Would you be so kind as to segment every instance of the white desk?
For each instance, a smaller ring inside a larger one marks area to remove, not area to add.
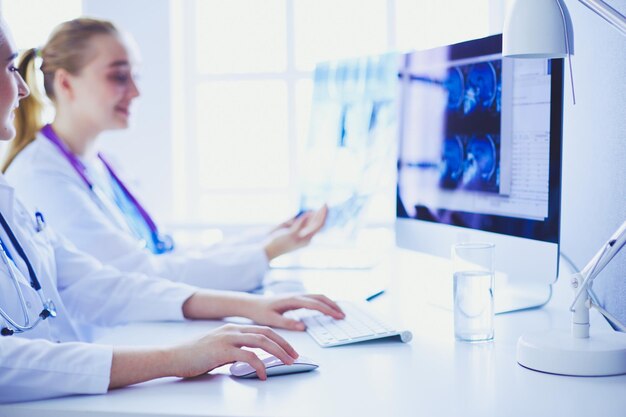
[[[569,296],[565,285],[557,285],[557,300],[542,309],[496,316],[495,342],[483,344],[467,344],[454,342],[451,312],[429,305],[420,298],[419,284],[422,277],[416,274],[412,279],[397,280],[396,261],[371,272],[313,271],[301,274],[311,290],[323,289],[328,294],[344,298],[387,283],[388,292],[371,303],[374,307],[401,318],[414,333],[414,340],[408,344],[390,341],[381,341],[341,347],[321,349],[306,333],[281,332],[300,352],[319,362],[321,368],[312,372],[271,378],[264,382],[257,380],[240,380],[229,376],[225,367],[205,376],[189,380],[167,378],[114,391],[106,395],[74,397],[4,406],[0,406],[0,416],[133,416],[465,416],[626,416],[626,377],[584,378],[556,376],[534,372],[521,367],[515,361],[516,340],[524,331],[568,327],[569,321],[565,303]],[[214,322],[188,322],[184,323],[138,324],[115,329],[103,339],[107,342],[131,344],[150,344],[173,343],[200,335],[222,323]],[[608,326],[595,314],[592,318],[592,330]],[[294,272],[276,271],[274,277],[289,276]]]

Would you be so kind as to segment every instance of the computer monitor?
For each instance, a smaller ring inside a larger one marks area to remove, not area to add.
[[[406,54],[399,70],[400,91],[396,234],[397,246],[444,257],[450,257],[451,244],[466,241],[484,241],[496,244],[496,279],[495,302],[497,313],[539,306],[547,302],[558,273],[560,220],[563,83],[563,60],[515,60],[501,57],[502,37],[497,35],[448,46]]]

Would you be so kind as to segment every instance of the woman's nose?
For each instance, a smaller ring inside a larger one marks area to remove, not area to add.
[[[22,99],[27,97],[30,93],[29,87],[28,86],[22,77],[19,72],[15,72],[17,80],[18,90],[18,95],[19,99]]]

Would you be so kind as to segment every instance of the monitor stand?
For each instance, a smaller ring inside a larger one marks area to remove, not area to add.
[[[494,306],[495,314],[499,314],[519,311],[541,307],[547,303],[552,297],[552,285],[538,286],[531,288],[527,286],[523,287],[505,284],[501,289],[496,286],[494,297]]]
[[[453,284],[451,262],[447,259],[423,253],[406,250],[398,249],[402,254],[404,267],[415,271],[423,284],[423,289],[429,304],[451,311],[453,310]],[[552,298],[552,284],[532,284],[516,285],[508,281],[505,275],[497,272],[494,287],[494,309],[496,314],[500,314],[542,307]]]
[[[542,307],[551,299],[552,293],[552,285],[547,285],[544,287],[531,288],[515,286],[503,284],[498,284],[496,279],[494,295],[494,308],[495,314],[500,314],[520,311]],[[427,290],[429,302],[434,305],[450,311],[453,311],[453,290],[452,279],[448,280],[442,280],[436,285],[430,285]]]

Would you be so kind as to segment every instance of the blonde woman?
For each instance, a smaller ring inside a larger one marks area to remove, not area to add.
[[[4,168],[7,178],[16,186],[27,203],[43,212],[49,222],[82,250],[124,271],[140,272],[208,288],[239,290],[250,290],[258,287],[271,259],[307,244],[325,222],[326,207],[315,213],[309,213],[285,223],[259,241],[239,245],[205,248],[201,257],[176,249],[170,238],[162,234],[149,214],[104,155],[98,152],[98,136],[104,131],[128,127],[132,102],[139,94],[133,75],[133,59],[123,38],[111,22],[82,18],[60,24],[40,51],[32,48],[23,55],[19,68],[34,94],[25,100],[16,118],[17,138],[11,145]],[[43,75],[45,93],[54,105],[55,117],[51,124],[44,126],[40,121],[43,107],[36,81],[39,72]]]

